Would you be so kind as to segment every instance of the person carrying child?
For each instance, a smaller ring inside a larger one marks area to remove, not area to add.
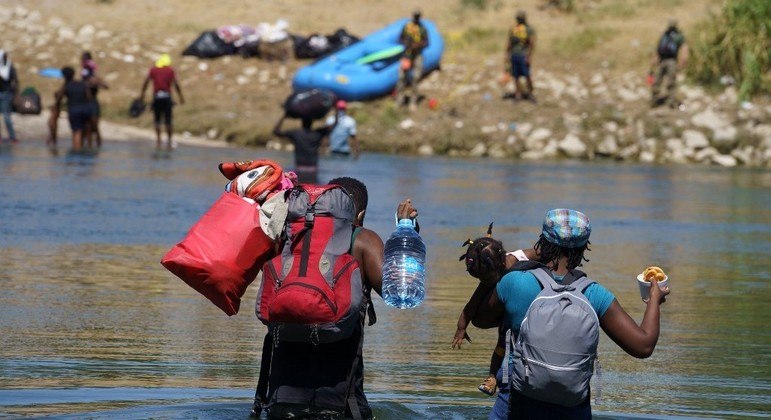
[[[515,265],[482,300],[470,321],[479,328],[499,327],[502,319],[510,326],[513,340],[505,345],[512,353],[502,374],[509,378],[509,419],[551,418],[572,419],[591,419],[591,408],[589,383],[597,363],[597,346],[600,328],[627,353],[636,358],[648,358],[653,352],[659,337],[660,325],[660,307],[669,293],[668,287],[660,288],[654,278],[642,323],[638,325],[621,306],[614,296],[608,289],[586,277],[577,267],[587,260],[584,255],[588,250],[591,225],[586,214],[570,209],[553,209],[546,213],[540,238],[534,247],[540,261]],[[567,365],[541,360],[550,357],[561,357],[571,361],[570,369],[553,369]],[[585,351],[575,351],[576,344],[584,345]],[[554,349],[547,352],[533,352],[538,348]],[[548,324],[544,316],[556,315]],[[578,356],[582,356],[580,362],[574,361]],[[551,371],[552,378],[547,377],[547,371]],[[538,297],[539,305],[532,304]],[[549,295],[558,299],[548,299]],[[542,341],[534,345],[536,339]]]

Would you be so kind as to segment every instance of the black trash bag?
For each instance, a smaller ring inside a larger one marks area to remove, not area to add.
[[[225,42],[217,36],[216,31],[205,31],[183,51],[183,56],[194,56],[202,58],[213,58],[228,55],[236,54],[236,48],[231,44]]]
[[[26,87],[21,93],[13,98],[12,103],[12,111],[24,115],[39,115],[42,111],[42,104],[39,92],[33,87]]]
[[[328,37],[331,49],[331,52],[337,51],[355,43],[361,40],[357,37],[348,33],[344,28],[339,28],[335,33]]]
[[[299,59],[314,59],[320,57],[329,51],[329,42],[326,36],[319,34],[313,34],[308,37],[299,41],[294,43],[295,57]]]
[[[313,34],[306,38],[294,38],[295,53],[295,57],[299,59],[308,58],[313,59],[322,58],[330,54],[346,47],[354,43],[359,41],[359,38],[350,34],[343,28],[337,30],[334,34],[330,35]]]
[[[131,103],[129,109],[129,116],[133,118],[138,118],[145,111],[146,105],[142,98],[135,98]]]
[[[295,91],[287,98],[284,105],[284,109],[287,117],[304,119],[302,118],[319,119],[324,118],[329,111],[334,105],[337,98],[333,92],[323,89],[313,88],[307,90]]]
[[[250,41],[245,43],[237,49],[238,54],[242,56],[243,58],[260,57],[260,44],[259,40],[255,41]]]

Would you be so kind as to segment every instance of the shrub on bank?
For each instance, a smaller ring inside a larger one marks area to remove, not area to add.
[[[715,14],[707,21],[697,26],[695,35],[691,44],[691,57],[688,67],[688,75],[696,81],[707,85],[718,83],[722,76],[729,75],[735,79],[739,87],[740,99],[745,100],[758,93],[770,93],[771,77],[769,54],[769,30],[771,30],[771,0],[726,0],[720,14]]]

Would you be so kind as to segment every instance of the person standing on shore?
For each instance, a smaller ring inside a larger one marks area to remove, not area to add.
[[[4,50],[0,49],[0,111],[3,115],[4,122],[8,133],[10,142],[15,143],[18,141],[15,133],[11,116],[13,99],[18,91],[19,84],[16,69],[8,55]]]
[[[405,24],[399,38],[399,42],[405,47],[404,54],[401,61],[399,75],[399,79],[396,89],[396,95],[397,103],[402,104],[404,100],[405,88],[410,85],[412,92],[408,100],[410,109],[415,109],[419,96],[417,86],[423,72],[423,57],[422,52],[427,47],[429,42],[426,28],[421,22],[421,11],[416,9],[413,13],[413,19]]]
[[[184,104],[184,98],[174,70],[171,66],[171,57],[167,54],[162,54],[156,61],[154,67],[151,68],[143,84],[140,97],[144,103],[145,92],[151,80],[153,85],[153,96],[152,107],[154,115],[154,124],[156,135],[156,145],[157,149],[161,149],[161,119],[163,116],[163,122],[165,126],[168,140],[167,145],[167,150],[171,150],[173,145],[172,140],[173,129],[172,122],[172,108],[174,104],[171,90],[173,86],[176,91],[179,98],[180,104]]]
[[[336,104],[336,116],[329,116],[326,121],[326,125],[331,130],[329,134],[329,151],[332,156],[347,157],[352,154],[355,160],[360,154],[357,137],[357,125],[355,119],[346,113],[347,103],[343,100],[338,100]]]
[[[667,28],[660,38],[657,49],[652,58],[651,69],[651,75],[655,69],[654,82],[652,88],[652,93],[651,106],[654,107],[660,106],[665,104],[671,107],[677,107],[679,103],[676,97],[676,88],[677,70],[684,67],[687,61],[688,55],[688,48],[685,42],[685,38],[678,28],[678,22],[673,19],[669,21]]]
[[[93,99],[93,109],[88,132],[85,139],[86,147],[91,148],[93,144],[93,139],[95,138],[97,147],[101,147],[102,143],[101,134],[99,128],[99,122],[101,114],[100,104],[97,96],[100,88],[107,89],[110,87],[96,74],[97,66],[90,52],[87,51],[82,54],[81,61],[82,68],[81,71],[81,79],[88,84],[91,91],[91,95]]]
[[[528,99],[535,101],[533,93],[533,85],[530,72],[533,52],[535,47],[536,37],[535,31],[527,22],[525,10],[518,10],[515,17],[516,23],[510,30],[506,50],[504,65],[510,72],[514,80],[515,90],[515,99]],[[527,92],[523,92],[520,83],[520,78],[525,78],[527,85]]]

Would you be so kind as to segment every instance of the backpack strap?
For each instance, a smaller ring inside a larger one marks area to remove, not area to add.
[[[364,321],[362,317],[360,324],[360,329],[356,355],[353,361],[349,372],[347,376],[347,380],[346,403],[351,413],[353,420],[363,420],[356,396],[355,387],[355,382],[357,381],[356,374],[358,363],[362,357],[363,351]]]
[[[590,285],[595,283],[596,282],[589,278],[584,275],[584,276],[581,277],[571,282],[570,285],[572,286],[583,294]]]
[[[506,272],[507,273],[514,271],[526,271],[533,270],[538,268],[542,268],[546,269],[545,265],[537,261],[533,260],[526,260],[524,261],[517,261],[513,266],[509,268]]]
[[[565,275],[560,283],[564,285],[571,284],[583,277],[586,277],[586,275],[583,271],[575,269],[571,269],[573,270],[569,270],[567,274]]]
[[[263,344],[258,383],[256,388],[253,406],[251,415],[254,417],[259,418],[268,401],[268,393],[269,377],[272,363],[272,359],[274,347],[273,342],[273,337],[270,331],[265,335]]]
[[[542,289],[549,287],[553,290],[557,290],[565,286],[559,284],[554,280],[549,271],[546,268],[540,267],[539,268],[530,270],[527,271],[534,275],[536,279],[539,283]]]
[[[506,340],[505,338],[506,345],[505,349],[503,365],[502,374],[502,383],[509,383],[509,366],[510,352],[511,348],[514,344],[512,340],[512,332],[510,328],[506,332]]]

